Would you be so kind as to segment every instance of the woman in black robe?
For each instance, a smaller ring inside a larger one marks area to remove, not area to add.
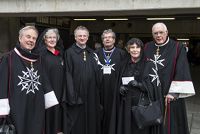
[[[141,95],[145,95],[147,98],[148,93],[151,100],[155,100],[159,99],[159,90],[158,90],[160,86],[159,83],[157,86],[157,81],[152,79],[154,78],[152,76],[151,78],[153,72],[151,67],[153,64],[149,62],[146,61],[143,57],[143,51],[144,49],[143,44],[141,40],[136,38],[131,38],[127,43],[127,50],[130,55],[128,56],[127,57],[125,61],[121,64],[121,70],[119,80],[119,84],[118,86],[120,95],[118,99],[120,104],[119,109],[119,113],[117,121],[117,134],[151,134],[150,129],[153,126],[146,127],[142,129],[139,129],[134,118],[133,117],[131,109],[134,106],[138,105]],[[157,80],[159,80],[158,77]]]
[[[64,72],[63,53],[63,48],[62,41],[59,34],[58,29],[54,28],[49,28],[44,31],[40,36],[38,42],[43,63],[44,63],[45,69],[47,73],[50,83],[54,90],[59,103],[61,102],[64,85]],[[62,108],[60,104],[46,110],[45,121],[45,133],[48,134],[57,134],[58,132],[62,132]]]

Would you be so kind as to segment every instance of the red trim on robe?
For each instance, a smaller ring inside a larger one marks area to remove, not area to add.
[[[57,56],[61,53],[60,52],[59,50],[55,50],[55,52],[53,53],[56,57]]]

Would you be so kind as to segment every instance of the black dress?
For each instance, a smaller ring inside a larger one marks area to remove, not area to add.
[[[62,122],[63,116],[62,118],[63,113],[62,106],[61,107],[62,97],[63,91],[65,86],[64,85],[64,63],[62,54],[60,51],[56,50],[57,53],[54,53],[54,54],[48,50],[42,52],[42,62],[44,63],[45,69],[46,72],[50,82],[51,87],[53,88],[57,98],[60,104],[50,108],[47,111],[46,109],[45,122],[45,133],[48,134],[55,134],[64,130],[62,130],[63,120]]]
[[[119,107],[119,111],[117,119],[118,123],[117,124],[117,134],[151,134],[150,129],[152,126],[141,129],[138,128],[133,116],[131,110],[132,107],[137,105],[139,101],[141,95],[145,95],[147,100],[147,93],[149,93],[149,97],[153,100],[158,100],[160,96],[156,95],[159,91],[160,85],[157,85],[156,81],[151,81],[151,79],[150,75],[152,72],[152,63],[147,62],[145,59],[139,59],[141,60],[135,63],[132,62],[130,57],[129,55],[123,63],[122,61],[120,75],[118,85],[118,90],[122,84],[122,78],[125,77],[134,77],[134,79],[143,84],[142,88],[134,87],[130,85],[124,85],[128,90],[127,94],[123,95],[120,94],[119,99],[120,106]],[[119,89],[118,92],[119,94]],[[148,99],[147,102],[148,104]]]
[[[116,86],[118,80],[119,70],[119,65],[120,63],[124,58],[126,54],[127,53],[123,50],[119,48],[114,47],[111,51],[110,49],[110,53],[106,53],[104,50],[104,48],[102,48],[96,51],[100,65],[99,63],[98,66],[100,75],[99,76],[102,82],[100,90],[100,102],[102,106],[103,110],[101,114],[102,114],[102,119],[101,126],[102,134],[106,134],[114,132],[110,130],[108,129],[112,129],[115,122],[113,119],[111,122],[111,115],[116,114],[114,113],[112,112],[118,112],[116,111],[112,111],[113,104],[114,98],[116,94],[115,90],[116,90],[115,86]],[[108,64],[111,66],[112,66],[110,74],[109,73],[107,74],[103,72],[103,66],[105,66]],[[106,56],[108,56],[109,55],[108,59]],[[110,59],[110,63],[109,61]],[[107,61],[108,63],[106,63]]]
[[[48,78],[45,73],[44,69],[39,56],[29,52],[23,49],[17,44],[14,50],[3,56],[0,62],[0,73],[1,71],[0,80],[0,107],[1,115],[6,115],[10,114],[18,134],[42,134],[44,129],[45,112],[45,108],[48,108],[57,104],[58,102],[54,92],[52,88],[49,83]],[[10,112],[8,111],[10,107]],[[8,101],[5,100],[10,100]]]
[[[63,42],[61,38],[57,41],[55,48],[55,52],[53,53],[47,49],[47,47],[45,43],[44,36],[49,29],[45,29],[38,38],[37,43],[37,48],[34,50],[41,54],[41,62],[42,62],[45,69],[45,71],[49,80],[50,84],[54,91],[59,102],[59,105],[57,105],[46,110],[45,115],[45,134],[55,134],[63,131],[63,115],[62,100],[63,92],[65,87],[65,83],[64,64],[64,60],[63,56],[64,51]]]
[[[189,133],[186,110],[184,98],[195,94],[194,88],[191,79],[189,67],[184,46],[170,39],[168,39],[166,43],[166,44],[159,48],[160,50],[159,55],[156,55],[156,49],[158,48],[155,44],[155,42],[150,42],[146,44],[145,51],[145,56],[148,60],[154,64],[154,69],[158,71],[158,73],[160,80],[162,90],[161,91],[163,98],[163,103],[164,101],[164,96],[168,94],[169,93],[174,94],[178,94],[180,98],[170,103],[170,112],[167,113],[167,118],[171,121],[167,120],[166,123],[167,125],[163,126],[164,128],[165,129],[156,130],[156,133],[153,127],[152,134],[166,134],[168,130],[169,132],[170,130],[170,134],[189,134]]]
[[[70,134],[99,134],[100,130],[99,125],[99,109],[100,111],[99,98],[98,84],[97,75],[97,66],[96,62],[94,58],[93,52],[90,48],[86,47],[85,49],[82,49],[75,44],[73,44],[70,48],[66,50],[65,55],[66,73],[67,87],[65,95],[64,100],[66,111],[64,111],[65,116],[67,117],[65,127],[66,127],[65,132],[65,133]]]

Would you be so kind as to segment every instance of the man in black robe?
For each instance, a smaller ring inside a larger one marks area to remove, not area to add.
[[[145,55],[148,60],[154,63],[154,69],[158,71],[158,73],[160,80],[155,78],[159,78],[156,75],[154,80],[158,80],[161,84],[163,100],[165,105],[165,109],[167,113],[166,121],[165,123],[164,130],[160,129],[152,134],[166,134],[167,132],[171,134],[189,134],[185,104],[184,98],[195,94],[194,88],[191,79],[190,72],[186,52],[183,45],[176,42],[168,37],[168,31],[166,25],[163,23],[155,23],[152,28],[152,33],[154,40],[146,44],[145,49]]]
[[[3,56],[0,61],[0,73],[1,71],[0,80],[0,116],[6,115],[4,116],[10,115],[11,118],[18,134],[42,134],[44,129],[44,123],[45,109],[58,104],[58,101],[52,88],[49,86],[48,79],[45,74],[39,55],[35,53],[35,44],[38,34],[37,29],[33,26],[26,26],[19,31],[19,43],[17,43],[15,48],[11,51]]]
[[[103,48],[98,49],[96,52],[96,57],[97,63],[99,68],[100,76],[99,76],[102,81],[102,84],[100,90],[100,102],[103,108],[102,113],[102,121],[101,126],[102,134],[108,134],[110,130],[110,134],[114,132],[109,129],[111,129],[115,126],[115,122],[112,118],[112,122],[111,120],[111,116],[113,116],[117,113],[113,113],[112,110],[115,106],[117,104],[114,100],[114,97],[116,97],[116,87],[119,71],[119,64],[123,59],[125,57],[126,53],[125,51],[119,48],[115,47],[115,42],[116,36],[114,32],[110,29],[106,30],[105,29],[101,37],[102,39],[103,44]],[[113,111],[117,112],[116,110]]]
[[[97,66],[92,49],[91,49],[86,45],[89,36],[89,32],[87,28],[82,26],[79,26],[75,29],[74,34],[76,42],[68,49],[65,52],[66,75],[67,87],[65,95],[64,100],[66,110],[64,112],[66,118],[65,133],[70,134],[97,134],[100,132],[99,127],[99,121],[98,117],[99,107],[99,103],[97,79]]]

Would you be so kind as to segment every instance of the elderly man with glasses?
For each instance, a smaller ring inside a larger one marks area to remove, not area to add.
[[[163,107],[163,111],[165,111],[165,119],[163,123],[160,127],[151,127],[153,134],[158,132],[164,134],[168,133],[173,134],[189,134],[185,104],[184,98],[195,95],[195,90],[191,78],[190,71],[187,59],[186,52],[183,45],[169,38],[168,33],[168,29],[164,23],[159,22],[153,25],[152,30],[152,35],[154,40],[146,44],[145,49],[145,54],[146,58],[149,62],[153,62],[155,66],[151,69],[157,70],[158,74],[150,74],[152,77],[152,81],[156,80],[159,83],[161,83],[162,90],[160,91],[163,96]]]

